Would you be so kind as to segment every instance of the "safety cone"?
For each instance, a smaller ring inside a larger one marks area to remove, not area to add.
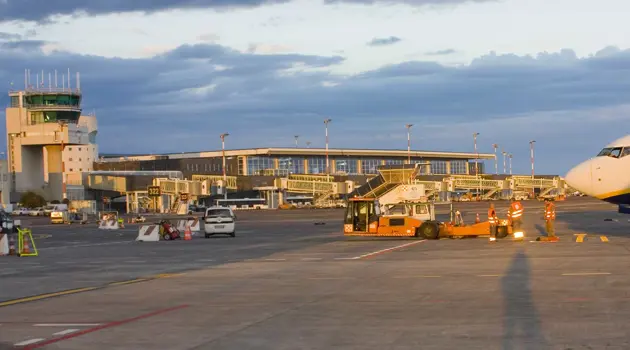
[[[186,225],[184,233],[184,240],[192,240],[192,233],[189,225]]]
[[[21,252],[20,251],[21,256],[23,254],[30,254],[29,240],[28,240],[27,236],[24,236],[23,243],[23,248]]]
[[[9,255],[16,255],[15,242],[14,235],[10,235],[9,245]]]
[[[481,222],[480,219],[478,212],[476,215],[475,223],[479,223]]]

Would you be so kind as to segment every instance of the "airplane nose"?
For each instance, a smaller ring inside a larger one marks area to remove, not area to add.
[[[592,184],[591,165],[591,161],[587,161],[578,165],[572,169],[566,174],[565,179],[566,183],[571,187],[585,194],[589,195],[593,195],[592,192],[593,189]]]

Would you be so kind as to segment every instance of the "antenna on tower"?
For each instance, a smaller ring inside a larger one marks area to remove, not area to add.
[[[80,90],[80,73],[78,72],[76,72],[76,86],[77,90]]]
[[[64,92],[65,90],[65,74],[62,74],[62,88]]]
[[[41,83],[38,83],[38,88],[43,88],[45,86],[44,83],[45,78],[44,74],[44,70],[42,70],[41,73]]]
[[[51,74],[49,71],[48,78],[48,82],[49,90],[52,90],[51,75]]]
[[[57,71],[56,68],[55,71],[55,88],[58,88]]]
[[[39,73],[36,73],[36,84],[38,88],[39,82]]]
[[[67,77],[68,81],[68,89],[71,90],[70,77],[70,70],[68,67],[68,73]]]
[[[27,79],[28,69],[25,69],[24,82],[24,88],[26,91],[27,87]]]

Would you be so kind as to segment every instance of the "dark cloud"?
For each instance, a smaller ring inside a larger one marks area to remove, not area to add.
[[[391,37],[381,38],[375,38],[371,40],[371,41],[366,44],[369,46],[385,46],[394,44],[400,42],[402,39],[398,37],[394,36],[389,36]]]
[[[254,7],[269,4],[286,3],[292,0],[102,0],[1,0],[0,5],[0,22],[11,21],[25,21],[46,22],[56,15],[100,15],[113,13],[136,12],[149,13],[172,9],[202,9],[206,8],[225,9],[240,7]],[[498,0],[324,0],[325,4],[348,3],[364,4],[391,3],[400,3],[414,6],[433,5],[451,5],[469,2],[489,2]]]
[[[578,58],[572,50],[528,56],[489,54],[475,59],[468,66],[450,67],[434,62],[415,61],[389,65],[356,75],[333,75],[325,69],[344,62],[343,58],[292,54],[274,54],[260,55],[241,52],[211,44],[185,45],[153,58],[141,59],[108,58],[57,52],[45,56],[41,50],[42,43],[26,41],[5,46],[0,52],[0,85],[14,83],[14,89],[22,85],[24,69],[66,72],[67,67],[81,72],[85,111],[96,111],[99,121],[99,138],[102,151],[139,153],[176,152],[220,148],[219,132],[231,132],[228,147],[292,146],[295,133],[301,135],[300,142],[312,141],[312,147],[322,147],[324,138],[323,119],[331,117],[330,134],[333,147],[406,148],[405,123],[414,123],[413,148],[460,151],[472,149],[472,132],[480,132],[480,150],[491,151],[492,142],[515,154],[515,169],[527,170],[530,138],[538,141],[537,169],[544,172],[561,172],[582,158],[590,156],[616,135],[610,134],[629,122],[630,107],[626,107],[630,85],[630,51],[606,48],[588,58]],[[7,105],[8,98],[0,95],[0,105]]]
[[[39,40],[16,40],[0,43],[0,50],[4,49],[5,50],[15,50],[32,51],[36,51],[41,52],[41,48],[48,42]]]
[[[22,37],[22,35],[14,33],[12,33],[0,32],[0,41],[9,40],[20,40]]]
[[[96,15],[127,12],[143,12],[148,13],[171,9],[191,9],[214,8],[247,7],[252,7],[276,3],[283,3],[291,0],[107,0],[103,1],[97,0],[4,0],[0,2],[0,22],[5,21],[23,20],[28,21],[45,21],[56,15],[75,15],[79,14]]]
[[[456,53],[457,51],[453,49],[445,49],[443,50],[434,51],[430,52],[426,52],[425,55],[430,56],[441,56],[450,55]]]

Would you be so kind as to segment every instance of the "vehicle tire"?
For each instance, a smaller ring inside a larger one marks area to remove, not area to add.
[[[437,224],[432,222],[424,222],[418,229],[417,227],[416,236],[421,237],[428,239],[437,239],[439,236],[439,228]]]
[[[205,236],[206,240],[208,238],[210,238],[211,234],[206,233]]]
[[[231,237],[235,237],[235,231],[229,234]]]
[[[171,240],[171,235],[169,233],[165,233],[163,236],[164,240],[168,241]]]
[[[506,226],[498,226],[497,229],[497,235],[496,233],[497,238],[504,238],[508,236],[508,227]]]

